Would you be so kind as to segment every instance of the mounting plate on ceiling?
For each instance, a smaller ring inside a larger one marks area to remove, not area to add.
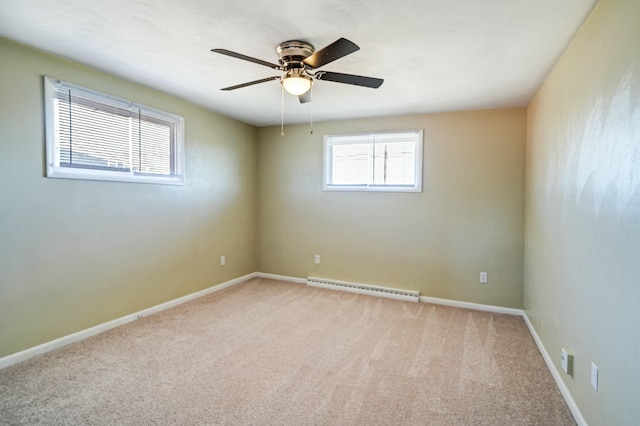
[[[279,63],[285,68],[292,63],[300,63],[315,52],[314,46],[309,43],[296,40],[286,41],[278,45],[276,49],[279,59]]]

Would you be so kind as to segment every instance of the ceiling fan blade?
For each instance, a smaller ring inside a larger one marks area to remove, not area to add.
[[[377,88],[381,86],[384,81],[383,79],[347,74],[325,71],[319,71],[315,73],[314,77],[319,80],[329,81],[348,84],[372,88]]]
[[[280,65],[275,64],[255,58],[238,53],[225,49],[211,49],[211,51],[217,53],[254,63],[265,66],[275,69],[281,69]]]
[[[331,44],[315,52],[315,53],[303,60],[303,63],[312,68],[318,68],[343,57],[356,51],[360,48],[354,43],[344,38],[340,38]]]
[[[272,76],[274,77],[270,77],[245,83],[237,85],[224,88],[220,90],[227,91],[233,90],[249,86],[266,82],[274,80],[278,80],[282,78],[279,76]]]
[[[301,95],[298,96],[300,103],[307,103],[312,101],[311,96],[311,90],[310,90],[305,93]]]

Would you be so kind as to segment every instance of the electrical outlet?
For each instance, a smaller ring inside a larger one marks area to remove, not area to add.
[[[480,272],[480,283],[487,283],[488,281],[488,276],[487,272]]]
[[[564,372],[569,375],[572,375],[573,371],[573,355],[564,348],[562,348],[561,355],[561,365]]]
[[[598,368],[592,361],[591,366],[591,384],[593,388],[597,391],[598,389]]]
[[[315,255],[314,260],[315,264],[320,264],[320,255]]]
[[[223,266],[225,265],[226,261],[226,255],[225,257],[224,255],[220,257],[220,265]]]

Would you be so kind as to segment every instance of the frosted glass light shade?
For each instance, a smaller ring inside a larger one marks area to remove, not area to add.
[[[298,96],[303,94],[307,92],[311,87],[312,83],[311,78],[304,76],[291,76],[285,77],[282,81],[282,85],[287,92],[293,95]]]

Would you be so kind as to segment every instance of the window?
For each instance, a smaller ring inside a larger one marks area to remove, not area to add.
[[[45,77],[45,104],[47,177],[62,178],[175,184],[184,184],[184,157],[183,118],[47,77]]]
[[[381,191],[422,192],[422,156],[423,130],[411,130],[411,131],[341,135],[326,135],[324,139],[324,190]]]

